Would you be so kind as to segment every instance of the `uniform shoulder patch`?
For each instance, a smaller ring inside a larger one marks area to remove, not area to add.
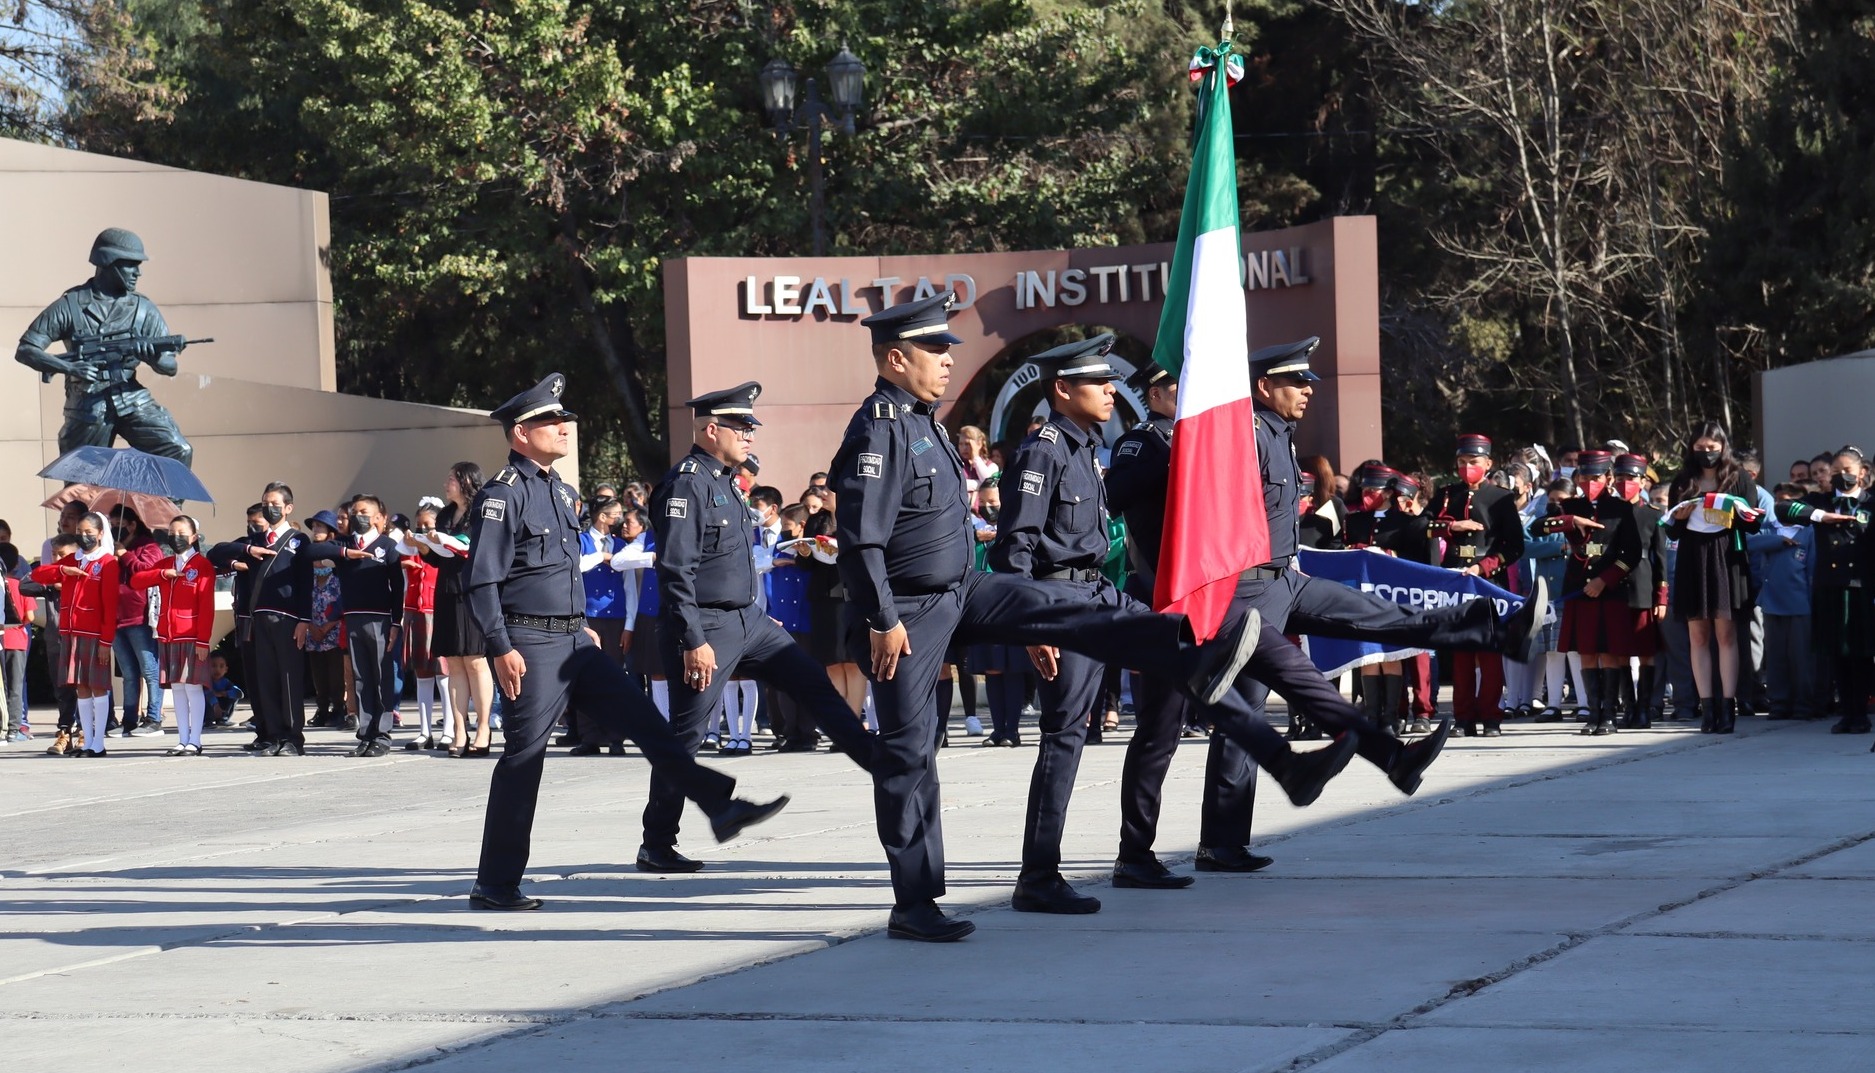
[[[1126,457],[1139,454],[1142,446],[1138,440],[1126,440],[1119,444],[1115,457]]]
[[[690,474],[700,472],[701,467],[693,457],[680,462],[677,468],[677,472],[686,474]]]
[[[883,455],[878,453],[860,453],[857,458],[858,475],[863,478],[879,478],[883,476],[884,463]]]
[[[491,479],[490,483],[512,486],[516,484],[519,478],[518,470],[512,466],[506,466]]]
[[[897,420],[897,408],[891,402],[883,400],[875,400],[871,405],[871,414],[874,419]]]
[[[1060,434],[1059,429],[1055,426],[1051,424],[1044,424],[1037,432],[1038,438],[1049,443],[1058,442]]]
[[[482,511],[482,517],[487,520],[496,521],[505,521],[506,500],[494,498],[489,498],[484,500]]]
[[[688,499],[683,497],[672,497],[667,500],[665,510],[665,516],[669,518],[682,519],[687,517]]]
[[[1037,471],[1025,470],[1020,472],[1019,481],[1019,490],[1021,494],[1038,496],[1044,493],[1045,481],[1044,475]]]

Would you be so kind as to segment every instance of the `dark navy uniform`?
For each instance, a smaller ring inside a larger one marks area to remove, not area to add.
[[[1181,641],[1182,618],[1157,615],[1135,605],[1112,607],[1060,600],[1052,586],[1007,574],[973,572],[963,464],[933,413],[934,406],[882,377],[851,420],[829,471],[837,496],[839,567],[855,615],[848,651],[871,674],[870,632],[887,633],[903,625],[910,649],[891,679],[873,685],[880,727],[879,756],[874,772],[877,821],[900,912],[929,911],[945,890],[940,793],[935,760],[938,731],[935,690],[940,664],[951,644],[1052,645],[1084,654],[1099,662],[1160,667],[1185,679],[1216,654]],[[865,319],[876,344],[955,344],[945,328],[948,295],[897,306]],[[968,928],[943,934],[956,939]]]
[[[470,612],[484,633],[491,662],[514,651],[526,658],[526,669],[518,697],[508,702],[503,722],[504,748],[492,775],[477,887],[506,895],[516,892],[527,862],[545,750],[554,724],[569,707],[596,721],[614,737],[632,737],[658,772],[715,819],[733,808],[734,779],[698,765],[625,670],[598,647],[584,627],[585,592],[579,569],[580,550],[575,491],[549,470],[514,451],[507,467],[491,478],[472,503],[469,559],[464,583]],[[565,379],[557,373],[492,413],[505,427],[544,417],[573,418],[559,405]]]
[[[214,546],[206,555],[218,571],[232,571],[236,561],[245,562],[246,593],[249,598],[251,646],[243,648],[250,681],[249,698],[258,720],[257,742],[304,749],[306,661],[294,635],[298,627],[311,618],[312,562],[310,537],[295,528],[283,527]],[[269,548],[274,554],[257,560],[249,554],[253,547]]]
[[[1809,510],[1793,510],[1788,503],[1780,514],[1806,520],[1816,512],[1831,512],[1852,517],[1852,522],[1814,526],[1812,640],[1816,658],[1815,669],[1816,697],[1825,710],[1833,696],[1840,696],[1841,714],[1832,731],[1861,732],[1868,728],[1867,701],[1871,687],[1870,651],[1875,649],[1875,615],[1871,611],[1871,599],[1875,597],[1875,538],[1871,537],[1870,519],[1875,516],[1875,492],[1865,491],[1833,491],[1807,495],[1800,503]]]
[[[1022,442],[1009,463],[996,539],[987,555],[992,571],[1042,581],[1067,599],[1098,607],[1119,607],[1120,591],[1100,573],[1110,551],[1105,497],[1095,455],[1102,442],[1097,430],[1084,429],[1057,412]],[[1030,787],[1022,855],[1023,875],[1042,878],[1058,876],[1066,813],[1088,729],[1088,719],[1103,681],[1104,664],[1089,657],[1064,650],[1059,656],[1056,677],[1039,685],[1039,747]],[[1043,372],[1043,381],[1111,382],[1120,378],[1105,357],[1114,342],[1110,333],[1043,352],[1031,359]]]
[[[1524,526],[1513,493],[1486,480],[1482,462],[1461,463],[1461,480],[1439,488],[1424,515],[1429,538],[1446,538],[1441,565],[1453,570],[1472,570],[1481,578],[1508,588],[1507,568],[1523,556]],[[1477,733],[1496,734],[1502,719],[1499,703],[1504,686],[1502,655],[1468,646],[1450,645],[1455,650],[1450,661],[1453,681],[1453,715],[1468,735]],[[1458,437],[1457,457],[1477,460],[1490,456],[1491,440],[1476,433]],[[1459,533],[1449,529],[1454,521],[1478,522],[1482,530]],[[1468,477],[1463,471],[1467,464],[1479,467]]]
[[[735,480],[736,467],[723,463],[697,445],[655,487],[648,507],[656,537],[663,665],[670,670],[671,729],[685,749],[694,756],[731,678],[751,678],[785,692],[854,762],[867,766],[874,741],[830,681],[824,668],[763,610],[758,597],[760,584],[753,564],[748,507]],[[684,802],[680,786],[654,768],[644,818],[641,870],[694,870],[696,863],[673,856]],[[686,402],[696,414],[756,427],[752,406],[761,386],[752,382]],[[683,654],[709,645],[716,667],[707,685],[700,688],[683,671]]]
[[[1163,676],[1144,669],[1133,677],[1136,727],[1123,765],[1120,794],[1121,826],[1117,860],[1124,866],[1150,868],[1161,807],[1163,785],[1191,709],[1188,700]],[[1125,518],[1130,572],[1125,593],[1145,606],[1151,605],[1162,539],[1169,480],[1174,418],[1156,414],[1116,440],[1104,481],[1109,511]],[[1255,764],[1218,765],[1215,761],[1227,737],[1215,734],[1203,792],[1201,846],[1210,849],[1224,844],[1207,841],[1241,831],[1245,838],[1229,845],[1242,848],[1252,825],[1257,769]],[[1137,374],[1132,384],[1142,394],[1172,378],[1155,364]],[[1244,749],[1233,745],[1231,756],[1244,756]]]

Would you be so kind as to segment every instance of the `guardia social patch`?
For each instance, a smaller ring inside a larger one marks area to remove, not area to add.
[[[505,519],[506,500],[490,499],[485,501],[482,515],[485,520],[500,521]]]
[[[1021,494],[1038,496],[1043,493],[1045,482],[1044,474],[1030,470],[1025,470],[1020,473],[1019,480],[1019,490]]]
[[[678,497],[673,497],[666,501],[666,517],[671,518],[681,519],[687,518],[688,498]]]
[[[860,453],[858,457],[858,475],[865,478],[881,478],[883,474],[883,455],[878,453]]]

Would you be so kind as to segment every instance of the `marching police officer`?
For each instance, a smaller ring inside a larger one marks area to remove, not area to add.
[[[1117,439],[1104,480],[1109,510],[1125,518],[1130,571],[1125,594],[1145,605],[1152,601],[1163,531],[1179,380],[1155,364],[1146,364],[1127,381],[1146,402],[1149,418]],[[1193,877],[1173,873],[1153,854],[1164,781],[1181,738],[1189,706],[1184,696],[1160,675],[1146,669],[1132,679],[1137,724],[1124,761],[1120,786],[1121,831],[1112,884],[1124,888],[1175,889],[1190,886]],[[1212,734],[1201,811],[1201,834],[1195,867],[1202,871],[1254,871],[1273,863],[1269,857],[1250,853],[1247,848],[1253,817],[1257,765],[1243,761],[1220,767],[1225,756],[1244,758],[1243,749],[1224,750],[1225,735]]]
[[[941,810],[935,756],[938,733],[935,689],[940,665],[952,641],[1059,646],[1104,662],[1165,667],[1207,702],[1223,699],[1250,658],[1260,623],[1244,618],[1209,644],[1194,646],[1182,617],[1156,615],[1136,605],[1065,601],[1047,584],[1006,574],[973,572],[963,464],[933,413],[949,384],[950,347],[962,341],[948,332],[949,293],[891,307],[862,321],[871,332],[878,382],[851,421],[830,469],[841,553],[839,564],[856,622],[848,647],[872,678],[881,732],[874,774],[877,825],[891,868],[895,899],[887,934],[916,941],[955,941],[974,931],[972,922],[946,916],[935,901],[945,892]]]
[[[1108,333],[1049,349],[1029,360],[1041,370],[1051,408],[1048,420],[1021,442],[1007,468],[1016,478],[1006,486],[996,539],[987,553],[991,570],[1044,582],[1067,599],[1102,606],[1118,606],[1118,591],[1100,572],[1110,550],[1104,493],[1096,459],[1102,425],[1113,415],[1115,381],[1122,378],[1107,359],[1115,338]],[[1088,730],[1088,716],[1101,685],[1104,667],[1089,657],[1042,644],[1028,650],[1043,680],[1040,690],[1040,742],[1030,787],[1020,873],[1012,903],[1019,912],[1088,913],[1099,910],[1099,900],[1074,891],[1060,875],[1060,847],[1069,799]]]
[[[688,401],[695,416],[695,444],[653,491],[649,506],[657,541],[663,666],[683,669],[670,683],[671,729],[688,753],[694,756],[718,707],[724,687],[732,678],[751,677],[785,692],[825,730],[838,748],[863,767],[869,765],[875,742],[825,674],[825,669],[762,609],[752,555],[748,506],[734,477],[739,467],[747,467],[758,421],[753,410],[762,385],[750,382]],[[644,839],[635,862],[638,870],[655,873],[694,872],[704,866],[675,849],[684,800],[680,787],[665,771],[654,768],[644,818]]]
[[[550,467],[570,452],[569,426],[577,417],[561,404],[566,379],[556,373],[492,411],[491,417],[503,427],[510,450],[509,464],[486,484],[471,505],[471,547],[464,585],[470,612],[483,632],[498,686],[509,701],[503,724],[505,747],[492,775],[480,863],[470,902],[477,909],[534,910],[542,901],[522,894],[519,885],[527,862],[545,750],[555,721],[571,706],[638,744],[656,771],[709,814],[717,840],[725,841],[784,808],[787,796],[760,804],[732,797],[735,779],[699,765],[627,673],[603,652],[583,619],[584,590],[580,575],[576,494]]]

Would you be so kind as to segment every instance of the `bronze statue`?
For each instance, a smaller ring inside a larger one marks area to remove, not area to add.
[[[40,372],[44,383],[58,373],[66,376],[65,421],[58,438],[61,454],[81,446],[110,446],[119,435],[134,448],[191,463],[193,451],[172,417],[137,379],[138,366],[146,364],[163,376],[177,375],[179,352],[193,341],[170,333],[154,302],[135,291],[146,256],[140,237],[127,230],[109,227],[95,238],[89,260],[97,268],[91,280],[70,289],[37,316],[20,340],[15,360]],[[62,354],[47,350],[55,340],[66,344]]]

